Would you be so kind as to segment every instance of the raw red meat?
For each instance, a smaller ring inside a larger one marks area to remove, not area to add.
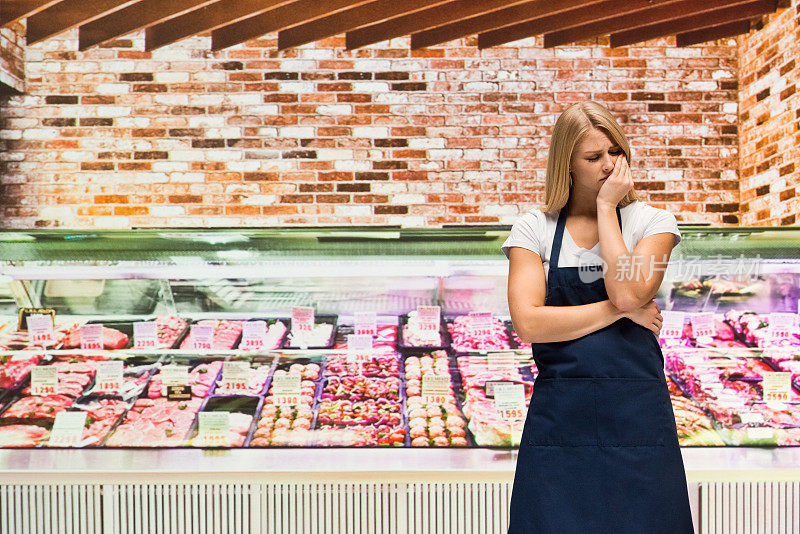
[[[0,447],[34,447],[49,431],[42,427],[34,425],[8,425],[10,426],[0,427]]]
[[[124,333],[114,329],[103,327],[102,334],[104,349],[109,350],[113,350],[122,348],[128,343],[129,337]],[[75,325],[69,330],[62,343],[62,348],[77,348],[81,346],[80,329],[80,325]]]

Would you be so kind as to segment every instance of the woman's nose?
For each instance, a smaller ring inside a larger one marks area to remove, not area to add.
[[[612,171],[614,167],[615,163],[615,157],[610,155],[611,154],[607,154],[604,156],[603,167],[604,172],[608,173]]]

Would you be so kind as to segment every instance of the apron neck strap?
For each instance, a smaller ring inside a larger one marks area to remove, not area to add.
[[[550,269],[558,268],[558,264],[566,221],[567,213],[567,206],[565,206],[560,210],[550,255]],[[616,208],[616,213],[620,230],[622,231],[621,213],[618,205]]]

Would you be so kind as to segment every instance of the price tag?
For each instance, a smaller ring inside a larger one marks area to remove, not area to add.
[[[167,365],[161,368],[160,374],[162,383],[167,389],[167,398],[174,401],[191,399],[191,389],[189,383],[188,366],[182,365]]]
[[[496,409],[501,419],[508,421],[524,420],[526,413],[524,390],[524,386],[520,384],[497,384],[494,388],[494,401]]]
[[[474,336],[488,336],[491,334],[493,325],[493,314],[490,312],[469,312],[470,322],[470,330]]]
[[[748,427],[746,430],[747,436],[749,439],[756,440],[774,439],[774,429],[769,427]]]
[[[28,308],[24,307],[19,309],[18,318],[18,331],[29,331],[27,319],[31,315],[50,315],[54,325],[56,312],[51,308]]]
[[[151,322],[137,322],[133,324],[134,340],[134,349],[154,349],[158,347],[158,341],[157,326],[156,322],[149,321]]]
[[[80,345],[82,350],[102,350],[104,346],[102,332],[103,334],[103,328],[102,324],[85,324],[80,329]]]
[[[792,373],[788,372],[762,372],[763,379],[761,383],[763,391],[763,399],[766,401],[788,401],[790,397],[791,385],[791,379]]]
[[[259,320],[255,321],[248,321],[243,324],[242,337],[239,348],[246,350],[259,350],[263,348],[266,343],[267,333],[267,325],[266,321]]]
[[[438,333],[440,329],[441,308],[438,306],[417,306],[417,318],[420,330],[424,332],[434,333]]]
[[[32,314],[27,317],[27,325],[30,343],[35,345],[46,346],[53,343],[54,335],[54,325],[52,315],[46,314]]]
[[[347,334],[347,363],[363,363],[367,362],[371,359],[373,352],[373,336],[369,334]]]
[[[292,307],[292,323],[291,328],[293,332],[309,332],[313,331],[315,320],[315,311],[313,307]]]
[[[31,368],[31,395],[36,396],[49,395],[53,395],[57,393],[58,379],[57,372],[57,368],[50,366],[35,366]]]
[[[377,335],[377,316],[375,312],[355,312],[354,317],[354,333],[360,335],[369,335],[373,336]]]
[[[513,352],[497,352],[487,354],[488,362],[488,371],[499,371],[512,370],[516,368],[516,360]]]
[[[190,334],[192,342],[192,347],[197,350],[211,350],[213,342],[214,330],[213,326],[201,325],[191,325],[190,330]]]
[[[789,339],[796,329],[798,318],[797,314],[787,313],[769,313],[768,337],[774,340],[785,339]]]
[[[197,439],[202,446],[223,446],[227,444],[229,431],[229,418],[230,412],[199,412],[198,417],[198,434]]]
[[[449,402],[450,398],[450,376],[429,374],[423,375],[421,393],[424,403],[429,404],[445,404]]]
[[[56,415],[48,442],[48,446],[59,447],[72,447],[81,444],[87,413],[83,411],[68,412],[64,411]]]
[[[490,399],[494,399],[494,388],[498,385],[508,385],[513,384],[513,382],[505,381],[490,380],[485,382],[485,386],[484,386],[486,397]]]
[[[691,315],[692,332],[697,341],[703,343],[709,343],[713,341],[713,336],[715,333],[714,317],[713,313],[697,313]]]
[[[223,362],[222,377],[220,387],[224,390],[236,392],[236,391],[243,392],[248,390],[248,382],[250,374],[250,367],[248,362]]]
[[[675,311],[661,311],[663,321],[660,333],[660,337],[665,340],[669,346],[674,346],[678,345],[680,340],[683,336],[683,332],[686,313]]]
[[[272,386],[273,404],[278,405],[294,405],[299,404],[301,392],[301,377],[298,375],[284,375],[282,376],[274,376],[272,380]]]
[[[122,389],[123,377],[123,360],[109,360],[111,361],[98,362],[95,378],[95,392],[106,393],[113,393],[118,392]]]

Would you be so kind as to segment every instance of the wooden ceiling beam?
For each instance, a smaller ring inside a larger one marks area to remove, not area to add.
[[[212,31],[212,50],[220,50],[275,31],[284,29],[329,15],[335,14],[348,9],[362,6],[371,0],[300,0],[292,4],[276,8],[256,16],[245,19],[239,22],[222,27]]]
[[[167,2],[160,0],[142,0],[142,1],[83,25],[79,26],[79,50],[83,51],[91,47],[108,41],[123,35],[157,24],[199,8],[209,5],[219,0],[171,0]]]
[[[26,44],[30,45],[80,25],[101,17],[106,14],[136,3],[139,0],[64,0],[27,18]]]
[[[676,43],[678,47],[683,47],[738,35],[748,33],[751,28],[751,19],[746,19],[699,29],[682,33],[676,34]]]
[[[420,11],[438,5],[446,3],[452,0],[407,0],[399,4],[397,0],[378,0],[368,4],[280,31],[278,35],[278,49],[285,49],[302,45],[358,28],[393,18],[398,16]]]
[[[716,25],[735,21],[744,18],[766,14],[776,10],[776,0],[755,0],[742,5],[730,7],[705,14],[700,21],[695,16],[687,16],[651,25],[615,33],[610,36],[610,44],[612,48],[623,46],[693,30],[699,26]]]
[[[698,17],[715,10],[743,4],[750,0],[705,0],[701,3],[694,0],[684,0],[683,2],[666,4],[656,4],[652,8],[639,12],[635,17],[625,16],[615,17],[553,32],[544,34],[544,47],[548,48],[572,43],[620,31],[662,22],[676,18],[686,16]]]
[[[21,19],[29,17],[58,3],[63,0],[2,0],[0,3],[0,25],[6,25]]]
[[[358,48],[382,41],[465,19],[472,16],[484,14],[499,9],[523,3],[529,0],[456,0],[449,3],[411,14],[406,15],[351,31],[346,33],[346,49],[353,49]]]
[[[466,36],[512,25],[525,36],[534,35],[583,23],[587,20],[597,20],[598,16],[611,16],[624,12],[651,6],[647,0],[598,0],[582,2],[578,5],[573,1],[548,1],[534,0],[515,6],[499,10],[479,16],[412,34],[411,41],[411,49],[417,49],[442,43]]]
[[[159,48],[188,37],[224,26],[264,12],[270,9],[289,4],[294,0],[221,0],[209,5],[189,12],[183,15],[149,27],[145,31],[145,49],[149,51]]]

